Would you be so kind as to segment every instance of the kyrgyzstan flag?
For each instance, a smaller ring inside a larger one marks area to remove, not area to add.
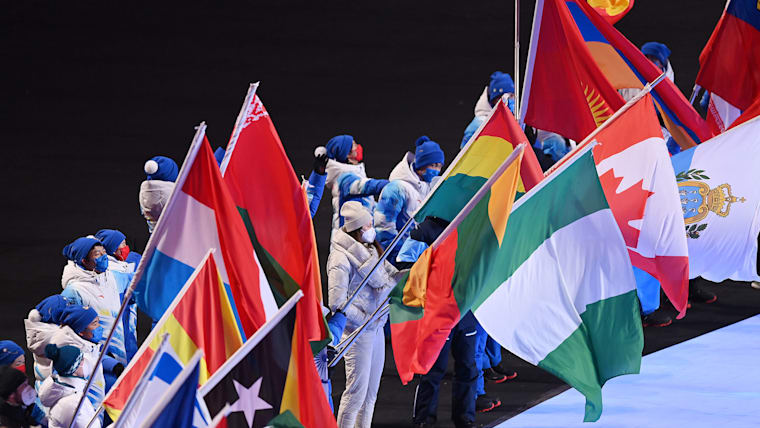
[[[580,141],[607,119],[624,104],[623,99],[607,80],[593,58],[564,2],[560,0],[538,0],[536,7],[521,110],[521,121],[536,128],[554,132],[569,138]]]
[[[689,271],[688,249],[679,190],[673,178],[673,169],[652,100],[648,93],[592,138],[599,143],[593,148],[594,160],[605,195],[624,238],[637,280],[638,293],[644,312],[651,312],[659,306],[659,286],[648,275],[657,279],[663,290],[679,313],[678,319],[685,314],[687,304]]]
[[[700,68],[696,81],[700,85],[712,93],[718,94],[724,100],[741,110],[746,110],[760,94],[760,4],[755,0],[731,0],[727,7],[699,58]]]
[[[306,197],[270,117],[261,100],[255,93],[257,83],[250,88],[221,165],[222,174],[247,228],[249,236],[259,261],[280,305],[300,288],[305,295],[299,305],[303,306],[303,314],[307,338],[317,341],[327,338],[327,331],[321,309],[321,283],[315,235]]]
[[[297,319],[303,316],[299,313],[305,306],[295,304],[302,295],[298,290],[264,326],[239,349],[199,390],[199,394],[204,400],[212,419],[221,421],[219,427],[243,427],[247,428],[271,426],[336,427],[336,423],[317,372],[309,343]]]
[[[182,364],[187,364],[199,349],[204,351],[200,366],[199,384],[203,384],[242,344],[242,338],[236,323],[233,311],[213,255],[209,251],[161,318],[102,403],[112,419],[116,420],[142,377],[153,355],[161,346],[164,334],[168,334],[168,352]]]

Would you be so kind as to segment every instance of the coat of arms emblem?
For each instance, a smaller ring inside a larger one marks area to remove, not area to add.
[[[707,216],[711,212],[721,217],[728,217],[732,204],[738,202],[742,203],[747,200],[743,197],[736,198],[732,193],[731,185],[725,183],[711,189],[708,184],[701,180],[709,179],[704,170],[691,169],[680,173],[676,177],[678,184],[687,237],[693,239],[699,238],[701,232],[707,228],[707,223],[701,223]]]

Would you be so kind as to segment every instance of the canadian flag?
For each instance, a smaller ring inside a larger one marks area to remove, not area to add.
[[[688,296],[689,263],[687,241],[680,198],[673,168],[654,107],[651,95],[647,94],[591,138],[587,138],[578,148],[582,147],[594,140],[598,143],[593,150],[597,171],[608,203],[625,240],[634,270],[638,269],[650,275],[636,275],[638,291],[643,309],[652,308],[652,299],[659,305],[659,290],[660,286],[679,313],[678,318],[685,316]],[[551,172],[570,157],[567,156],[549,171]]]
[[[673,168],[655,111],[651,96],[647,94],[595,136],[598,143],[593,150],[598,173],[608,202],[625,240],[633,266],[646,272],[660,282],[663,290],[679,313],[678,319],[685,314],[688,296],[688,249],[680,198]],[[639,295],[643,285],[639,282]]]

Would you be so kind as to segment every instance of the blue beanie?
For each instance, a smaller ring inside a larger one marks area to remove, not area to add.
[[[79,305],[72,305],[64,308],[61,319],[61,324],[71,327],[74,332],[78,334],[86,330],[87,326],[98,316],[96,311],[90,307],[87,307]]]
[[[86,237],[80,237],[73,242],[67,245],[63,248],[62,253],[65,257],[81,266],[81,261],[86,258],[92,248],[96,245],[103,245],[98,239]]]
[[[101,241],[106,251],[110,255],[114,255],[119,246],[127,237],[121,232],[117,230],[111,229],[103,229],[98,231],[94,236]]]
[[[351,151],[354,139],[352,135],[338,135],[329,140],[326,146],[327,154],[328,158],[344,163],[347,163],[347,157]]]
[[[68,306],[69,303],[68,299],[60,295],[54,295],[46,298],[34,308],[40,313],[42,322],[46,323],[61,324],[64,309]]]
[[[220,147],[218,147],[214,152],[214,156],[216,160],[218,165],[221,166],[225,153],[226,152],[224,148]]]
[[[147,176],[147,180],[155,180],[175,182],[178,176],[179,169],[175,161],[165,156],[156,156],[145,163],[144,169]]]
[[[436,163],[444,164],[444,154],[439,145],[439,144],[431,140],[426,136],[422,136],[416,140],[415,144],[416,146],[415,155],[414,170],[422,169],[429,165]]]
[[[11,365],[19,356],[24,355],[24,350],[18,345],[14,342],[9,340],[2,340],[0,343],[0,366]]]
[[[45,356],[49,359],[53,361],[53,366],[57,373],[62,376],[70,376],[74,374],[82,361],[83,355],[79,348],[70,345],[66,345],[59,347],[54,344],[48,344],[45,348]]]
[[[645,55],[652,56],[658,59],[664,67],[667,67],[668,59],[671,53],[670,49],[665,45],[661,43],[657,42],[648,42],[641,46],[641,50]]]
[[[513,80],[509,74],[500,71],[496,71],[491,74],[488,90],[488,100],[491,102],[500,97],[505,93],[514,93],[514,84]]]

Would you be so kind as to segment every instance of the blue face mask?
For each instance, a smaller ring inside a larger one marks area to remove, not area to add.
[[[96,271],[101,273],[106,271],[108,267],[109,260],[108,259],[108,255],[104,254],[102,256],[98,257],[95,261],[95,269]]]
[[[102,326],[98,327],[92,331],[93,337],[89,339],[91,342],[95,343],[99,343],[103,338],[103,330]]]
[[[424,181],[429,183],[436,177],[440,174],[440,170],[438,169],[431,168],[427,168],[424,172],[421,178]]]

